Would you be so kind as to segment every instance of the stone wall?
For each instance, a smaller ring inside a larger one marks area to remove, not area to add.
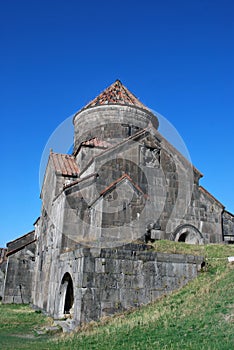
[[[65,313],[70,313],[73,318],[73,326],[88,322],[92,320],[98,320],[100,317],[123,311],[133,307],[139,307],[155,300],[161,296],[181,287],[197,276],[203,265],[204,261],[202,257],[197,257],[188,255],[168,254],[158,253],[153,251],[149,245],[130,244],[116,249],[96,249],[80,248],[73,251],[61,254],[59,260],[51,264],[50,268],[51,274],[51,278],[48,287],[46,312],[55,318],[63,318]],[[36,297],[34,301],[35,306],[41,307]],[[45,287],[45,281],[43,280],[42,274],[40,284]]]
[[[128,106],[110,105],[83,110],[74,117],[75,135],[75,147],[74,152],[78,166],[81,160],[81,170],[78,180],[66,186],[61,176],[56,176],[49,162],[42,192],[43,207],[42,216],[42,236],[47,230],[44,217],[44,210],[49,217],[54,216],[54,226],[58,226],[56,216],[62,216],[63,226],[59,228],[64,237],[63,242],[66,249],[74,249],[74,242],[87,242],[91,240],[99,242],[101,237],[107,241],[106,237],[109,232],[118,240],[117,245],[131,242],[138,238],[146,236],[150,239],[169,239],[198,244],[209,243],[218,243],[223,241],[222,228],[222,212],[224,208],[218,201],[199,185],[199,180],[203,175],[161,135],[153,125],[153,120],[157,123],[157,118],[152,116],[148,111]],[[93,149],[85,155],[83,147],[79,147],[82,142],[94,138],[113,144],[105,150]],[[63,211],[56,210],[59,197],[63,197],[64,203]],[[126,182],[117,181],[127,174]],[[118,191],[125,195],[118,195]],[[61,191],[55,191],[59,187]]]
[[[77,150],[82,142],[93,138],[97,138],[101,140],[105,140],[109,142],[115,142],[116,139],[120,141],[134,134],[138,131],[145,128],[152,123],[157,130],[158,124],[157,117],[147,110],[142,109],[130,106],[118,105],[101,105],[103,106],[94,107],[80,112],[75,115],[74,120],[75,137],[74,140],[74,153],[76,154]]]
[[[7,251],[8,250],[4,248],[0,248],[0,300],[2,300],[4,289],[4,282],[6,269],[7,261],[6,255]]]
[[[33,241],[34,239],[34,231],[32,231],[18,238],[13,241],[7,243],[8,256],[11,253],[15,252]]]
[[[219,243],[223,241],[222,230],[222,219],[223,205],[199,185],[199,179],[202,175],[154,129],[143,131],[96,156],[83,173],[79,183],[64,190],[67,203],[65,207],[63,233],[68,236],[76,235],[77,241],[86,237],[95,237],[99,239],[101,234],[105,236],[108,229],[115,231],[115,238],[122,234],[127,243],[145,235],[153,239],[169,239],[198,244],[209,243]],[[122,190],[126,197],[117,194],[121,191],[120,183],[114,183],[126,174],[129,178],[128,191]],[[85,177],[95,174],[99,175],[89,179],[89,183],[84,181]],[[114,206],[120,208],[114,211]],[[84,230],[84,220],[86,224]]]
[[[224,210],[223,213],[222,217],[223,223],[223,234],[224,240],[225,242],[230,244],[234,244],[234,215],[229,212]]]
[[[8,254],[7,272],[5,281],[5,285],[3,301],[5,303],[30,303],[32,294],[32,277],[34,273],[35,250],[36,244],[34,238],[34,231],[12,242],[8,243]]]

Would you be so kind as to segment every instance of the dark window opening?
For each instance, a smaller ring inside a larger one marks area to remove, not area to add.
[[[128,136],[131,136],[132,134],[132,128],[129,124],[128,129]]]

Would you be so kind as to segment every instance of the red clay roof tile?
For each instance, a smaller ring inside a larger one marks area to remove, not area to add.
[[[79,173],[79,169],[76,163],[74,156],[65,154],[60,154],[51,152],[50,155],[51,158],[56,172],[62,175],[67,176],[73,176],[77,177]]]
[[[120,80],[116,80],[114,83],[107,88],[99,95],[93,100],[86,105],[82,110],[88,108],[97,106],[102,105],[112,104],[129,105],[145,109],[149,111],[151,111],[142,103],[122,84]]]
[[[107,148],[112,146],[112,145],[104,140],[100,140],[97,138],[92,138],[92,139],[82,142],[82,144],[81,145],[94,147]]]

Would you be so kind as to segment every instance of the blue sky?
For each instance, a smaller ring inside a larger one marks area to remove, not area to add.
[[[205,187],[225,205],[228,210],[234,212],[233,192],[234,166],[233,162],[234,144],[234,72],[233,68],[234,56],[234,6],[232,0],[198,0],[194,1],[178,0],[113,1],[43,0],[25,1],[10,0],[0,2],[0,102],[1,124],[1,170],[0,174],[1,192],[0,246],[33,229],[33,223],[40,214],[41,203],[39,197],[39,169],[42,153],[48,139],[58,125],[82,107],[118,78],[146,105],[161,114],[173,124],[183,139],[189,151],[193,163],[204,175],[201,184]]]

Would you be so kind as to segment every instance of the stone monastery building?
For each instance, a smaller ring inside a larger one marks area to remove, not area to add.
[[[71,327],[120,311],[147,303],[168,292],[183,285],[196,276],[203,264],[203,259],[199,257],[171,254],[162,254],[152,251],[147,243],[162,239],[180,241],[195,244],[234,242],[234,216],[225,210],[224,206],[198,183],[202,174],[157,131],[159,124],[157,117],[130,92],[118,79],[96,98],[75,114],[73,121],[74,125],[74,149],[72,155],[50,152],[41,193],[42,207],[41,215],[35,223],[35,230],[7,244],[7,263],[3,296],[4,303],[29,303],[58,319],[64,318],[69,314]]]

